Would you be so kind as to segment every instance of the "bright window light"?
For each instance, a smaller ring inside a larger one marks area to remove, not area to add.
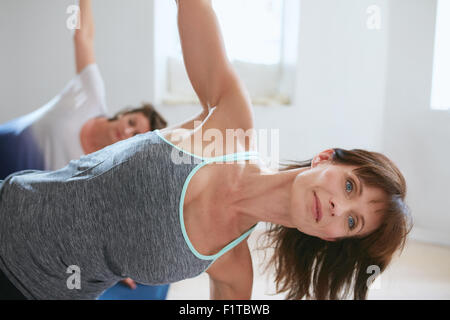
[[[446,0],[444,1],[438,0],[437,5],[437,10],[435,36],[433,67],[432,85],[431,98],[431,108],[437,110],[450,110],[450,26],[450,19],[447,18],[450,16],[450,1]]]
[[[238,61],[260,64],[279,64],[281,59],[282,39],[282,26],[283,0],[212,0],[213,7],[218,18],[223,36],[228,57],[231,61],[240,60]],[[177,57],[182,58],[180,41],[177,33],[177,42],[174,43],[175,47],[173,51]]]
[[[294,4],[299,0],[212,0],[212,5],[219,22],[225,45],[226,53],[240,79],[244,82],[251,98],[252,103],[260,105],[275,105],[290,104],[291,98],[290,84],[294,75],[292,65],[296,63],[290,58],[297,55],[292,48],[296,42],[298,25],[293,26],[292,22],[297,22],[298,9]],[[179,39],[178,28],[174,28],[174,41],[170,46],[167,63],[167,91],[165,95],[164,102],[168,104],[183,103],[197,103],[197,98],[190,84],[184,67],[181,46]],[[285,54],[288,47],[290,55]]]
[[[271,64],[280,64],[282,31],[282,10],[283,0],[213,0],[213,6],[222,27],[226,49],[230,60],[237,60],[254,63]]]

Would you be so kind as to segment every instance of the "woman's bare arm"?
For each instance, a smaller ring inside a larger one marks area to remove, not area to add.
[[[210,280],[210,298],[216,300],[251,300],[253,280],[253,270],[251,257],[247,241],[242,241],[240,244],[230,251],[226,253],[216,261],[212,265],[206,272],[208,273]]]
[[[80,12],[80,28],[75,30],[74,38],[75,52],[76,68],[76,72],[79,73],[88,65],[95,62],[94,45],[94,21],[93,17],[91,0],[79,0]]]
[[[206,122],[204,127],[211,127],[219,129],[233,128],[250,129],[254,127],[253,114],[250,97],[247,90],[235,71],[227,57],[219,24],[210,0],[178,0],[178,26],[183,54],[184,62],[190,81],[204,109],[209,111],[213,107],[217,107],[216,111]]]
[[[214,11],[210,0],[178,0],[178,26],[184,61],[188,76],[194,89],[198,96],[201,103],[204,108],[217,106],[224,92],[236,82],[237,76],[232,66],[227,57],[223,40],[218,20]]]

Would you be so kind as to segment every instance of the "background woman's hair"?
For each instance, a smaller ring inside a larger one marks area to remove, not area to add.
[[[141,106],[136,108],[130,107],[125,108],[121,110],[112,117],[107,120],[112,121],[116,120],[120,117],[118,116],[134,113],[140,112],[144,114],[149,121],[150,126],[150,130],[161,129],[165,128],[167,125],[167,121],[155,110],[154,106],[150,103],[144,102]]]
[[[332,160],[333,164],[358,166],[354,171],[364,185],[380,188],[385,191],[387,197],[385,209],[381,213],[383,217],[381,226],[369,235],[362,237],[353,237],[340,239],[334,242],[327,241],[303,233],[296,229],[272,224],[263,235],[266,240],[266,248],[274,248],[274,253],[266,266],[266,270],[273,266],[275,270],[275,280],[277,293],[286,292],[286,299],[340,299],[347,298],[352,291],[354,299],[366,299],[367,295],[369,277],[374,280],[373,271],[368,267],[373,266],[383,272],[397,250],[402,251],[404,247],[407,235],[412,227],[412,219],[409,211],[404,202],[406,194],[406,185],[404,177],[399,170],[388,158],[381,154],[358,149],[350,150],[335,148]],[[283,171],[311,166],[311,161],[284,163]]]

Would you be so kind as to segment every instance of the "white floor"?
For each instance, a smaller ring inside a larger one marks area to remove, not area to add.
[[[369,289],[368,299],[417,299],[421,300],[434,299],[450,299],[450,247],[438,246],[410,240],[401,255],[395,258],[389,267]],[[275,294],[274,285],[270,275],[261,273],[261,263],[263,256],[263,251],[255,249],[256,245],[256,239],[261,231],[255,230],[249,238],[249,244],[251,249],[254,268],[254,281],[252,299],[284,299],[284,294]],[[168,293],[168,300],[185,299],[200,300],[209,298],[209,282],[208,277],[205,273],[197,277],[172,284]]]

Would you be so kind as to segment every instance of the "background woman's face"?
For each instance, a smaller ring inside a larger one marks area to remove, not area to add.
[[[144,114],[140,112],[130,113],[131,114],[119,115],[118,119],[110,122],[109,135],[111,139],[112,143],[122,140],[127,139],[137,134],[143,133],[147,132],[151,130],[148,118]]]
[[[327,150],[315,157],[311,169],[303,171],[295,179],[292,190],[291,215],[296,225],[298,230],[309,235],[318,237],[324,240],[333,241],[339,238],[367,235],[376,230],[381,223],[381,216],[377,211],[383,209],[385,194],[381,189],[365,186],[352,171],[357,167],[330,164],[329,159],[333,151]]]

